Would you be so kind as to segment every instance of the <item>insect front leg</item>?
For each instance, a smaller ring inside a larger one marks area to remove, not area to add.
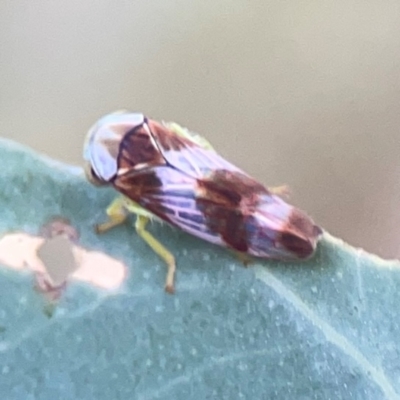
[[[103,233],[123,223],[127,218],[127,213],[124,206],[124,200],[122,197],[118,197],[113,201],[107,209],[106,212],[109,218],[109,220],[103,223],[95,225],[95,229],[96,233]]]
[[[173,294],[175,290],[174,287],[174,279],[176,267],[175,260],[174,256],[156,239],[146,230],[146,226],[150,218],[139,215],[138,214],[135,226],[136,230],[139,235],[153,250],[156,253],[164,260],[167,265],[167,272],[165,284],[165,290],[169,293]]]

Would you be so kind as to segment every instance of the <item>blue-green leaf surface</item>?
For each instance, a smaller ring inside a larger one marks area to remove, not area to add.
[[[263,262],[246,269],[226,251],[203,242],[167,226],[151,225],[151,231],[175,253],[178,262],[177,291],[174,297],[163,292],[165,266],[136,235],[129,223],[99,237],[93,231],[92,226],[105,218],[104,210],[113,197],[112,190],[97,189],[86,183],[80,170],[58,164],[7,141],[0,141],[0,228],[2,234],[12,231],[23,231],[34,234],[49,217],[63,214],[80,230],[82,247],[105,252],[126,264],[130,273],[120,290],[109,293],[81,283],[71,283],[51,319],[43,313],[39,296],[32,289],[32,276],[0,267],[0,395],[6,400],[200,399],[400,399],[400,263],[381,260],[325,234],[314,259],[301,263]]]

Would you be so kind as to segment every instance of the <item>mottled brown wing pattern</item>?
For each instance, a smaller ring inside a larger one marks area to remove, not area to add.
[[[198,146],[190,140],[174,133],[165,126],[153,120],[148,120],[147,122],[150,130],[154,137],[155,137],[158,144],[164,151],[178,151],[187,148]]]
[[[114,182],[114,184],[118,190],[132,200],[138,202],[142,199],[150,198],[154,195],[156,195],[161,192],[163,186],[162,181],[158,178],[156,173],[150,169],[147,171],[133,172],[122,175],[118,177]]]
[[[322,234],[322,229],[313,223],[308,216],[299,209],[293,208],[292,212],[287,220],[278,237],[278,242],[282,243],[288,250],[295,254],[300,258],[307,258],[314,252],[314,241],[318,236]]]
[[[304,258],[310,256],[314,249],[314,240],[322,232],[303,212],[289,205],[277,196],[271,194],[266,187],[246,175],[236,172],[221,170],[216,170],[209,178],[199,181],[199,190],[197,200],[198,206],[207,218],[207,224],[213,232],[218,232],[228,246],[236,250],[259,256],[275,258]]]
[[[126,134],[120,144],[118,158],[117,157],[118,168],[125,169],[135,169],[147,166],[159,165],[165,163],[163,158],[151,137],[149,131],[142,125],[136,127],[127,133]]]
[[[249,238],[248,227],[253,218],[253,213],[258,203],[260,194],[267,194],[267,189],[254,180],[241,173],[224,170],[216,170],[208,178],[198,181],[198,189],[197,204],[206,217],[207,224],[211,230],[219,233],[227,245],[240,252],[247,252],[251,244]]]
[[[141,171],[125,174],[119,177],[114,181],[114,185],[117,190],[146,209],[150,211],[161,219],[183,229],[187,225],[192,223],[192,218],[186,218],[184,213],[191,217],[193,212],[194,204],[194,184],[192,179],[187,180],[179,171],[175,171],[168,166],[160,166]],[[195,230],[199,228],[196,225]]]
[[[259,195],[269,195],[269,191],[260,183],[241,172],[225,170],[216,170],[211,173],[211,175],[201,180],[198,180],[199,188],[199,198],[212,198],[217,196],[225,203],[237,206],[245,206],[249,207],[256,206],[259,200]]]
[[[270,195],[266,188],[251,178],[234,172],[217,170],[211,177],[196,181],[167,165],[145,171],[135,172],[118,177],[114,183],[118,190],[165,221],[182,229],[187,232],[216,244],[226,246],[239,251],[262,257],[283,259],[306,258],[313,252],[314,241],[320,232],[306,215],[274,195]]]
[[[151,120],[149,120],[149,127],[153,137],[159,149],[167,163],[176,169],[194,178],[202,179],[216,170],[237,171],[246,174],[235,166],[227,161],[213,150],[208,148],[204,148],[193,142],[190,139],[179,136],[165,126]]]

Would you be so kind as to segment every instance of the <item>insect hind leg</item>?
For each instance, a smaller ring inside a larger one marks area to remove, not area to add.
[[[138,215],[135,225],[135,228],[139,236],[151,247],[153,251],[157,254],[164,260],[167,265],[167,272],[165,284],[165,289],[168,293],[173,294],[175,290],[174,287],[174,278],[176,269],[175,258],[158,240],[154,238],[152,234],[146,230],[146,226],[150,218],[144,216]]]

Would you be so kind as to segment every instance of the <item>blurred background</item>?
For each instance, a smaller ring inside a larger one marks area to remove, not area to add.
[[[103,114],[122,108],[140,111],[156,119],[174,120],[206,136],[223,155],[269,186],[288,184],[292,189],[291,202],[307,211],[324,228],[354,245],[388,258],[400,256],[400,2],[396,0],[344,0],[326,1],[296,0],[154,0],[70,0],[66,2],[5,0],[0,2],[1,65],[0,84],[0,134],[66,162],[81,165],[82,145],[87,129]]]

